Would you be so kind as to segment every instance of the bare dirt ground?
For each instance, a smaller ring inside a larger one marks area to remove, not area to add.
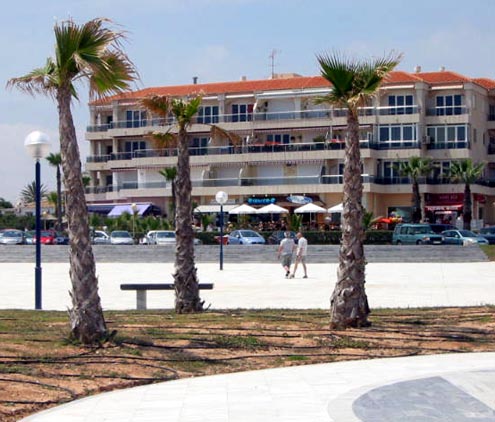
[[[495,307],[478,307],[474,308],[446,308],[373,311],[371,328],[334,331],[328,330],[328,313],[317,310],[296,311],[282,310],[208,312],[198,315],[176,315],[171,311],[119,312],[105,313],[109,330],[117,330],[117,334],[112,341],[98,348],[87,348],[69,341],[67,314],[59,312],[0,311],[0,421],[12,422],[30,414],[65,402],[106,391],[179,378],[266,368],[360,359],[365,359],[459,352],[495,351]]]

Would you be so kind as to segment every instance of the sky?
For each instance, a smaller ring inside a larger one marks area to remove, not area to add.
[[[24,187],[34,181],[34,162],[25,151],[24,140],[31,131],[38,130],[50,135],[52,152],[59,152],[57,107],[52,98],[34,97],[4,86],[10,78],[21,76],[44,64],[47,57],[53,56],[54,37],[53,28],[55,23],[71,18],[79,24],[99,16],[108,18],[128,33],[128,42],[123,46],[141,76],[135,89],[153,86],[189,84],[196,75],[200,83],[239,80],[243,75],[250,79],[263,79],[270,76],[272,62],[270,55],[275,52],[273,63],[276,74],[293,72],[307,76],[320,74],[315,54],[338,51],[357,58],[380,57],[392,51],[403,53],[403,60],[397,69],[411,72],[419,64],[423,71],[435,71],[442,67],[472,77],[486,77],[495,79],[495,3],[491,0],[417,0],[413,2],[400,0],[350,0],[344,1],[322,0],[142,0],[138,2],[126,0],[25,0],[3,4],[0,20],[0,44],[3,57],[0,69],[0,143],[1,148],[0,183],[0,197],[15,203]],[[89,118],[85,86],[79,86],[80,100],[72,105],[83,165],[89,149],[84,137]],[[50,190],[55,190],[55,169],[42,162],[42,183]]]

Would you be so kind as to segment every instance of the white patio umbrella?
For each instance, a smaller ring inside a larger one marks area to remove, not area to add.
[[[290,211],[287,209],[279,206],[275,204],[270,204],[258,209],[257,209],[256,213],[259,214],[278,214],[287,213]]]
[[[308,203],[294,210],[295,213],[326,213],[327,211],[326,209],[317,205],[313,203]]]
[[[230,214],[238,215],[243,214],[255,214],[257,213],[257,209],[246,204],[242,204],[242,205],[236,207],[230,210],[229,213]]]
[[[328,213],[342,213],[343,211],[343,203],[340,203],[332,207],[328,208]]]

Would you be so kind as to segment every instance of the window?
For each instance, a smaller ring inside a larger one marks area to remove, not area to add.
[[[133,152],[139,150],[145,150],[146,148],[146,142],[144,141],[126,141],[125,144],[125,152]]]
[[[290,134],[271,134],[267,135],[267,143],[289,144],[290,142]]]
[[[389,109],[389,114],[392,115],[413,114],[413,107],[414,103],[413,99],[413,95],[388,95],[388,106],[392,108]]]
[[[127,110],[126,113],[126,127],[130,128],[135,127],[141,127],[146,126],[146,111],[134,110]]]
[[[240,122],[251,121],[252,119],[254,104],[233,104],[232,107],[232,122]]]
[[[219,111],[219,107],[217,106],[202,106],[201,108],[200,106],[198,113],[197,122],[201,124],[205,124],[218,123],[219,119],[218,117]]]
[[[445,125],[441,126],[427,126],[427,134],[430,138],[432,142],[439,144],[447,142],[454,142],[467,141],[466,135],[467,131],[466,125]]]
[[[417,140],[417,125],[413,124],[406,125],[379,125],[379,138],[380,142],[405,141],[413,141]]]
[[[462,100],[462,95],[456,94],[458,95],[454,95],[436,96],[436,115],[438,116],[459,115],[463,113]]]

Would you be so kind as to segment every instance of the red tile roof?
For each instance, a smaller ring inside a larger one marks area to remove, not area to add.
[[[275,79],[253,80],[182,85],[154,87],[147,88],[111,97],[93,102],[93,104],[104,104],[116,99],[139,99],[153,94],[166,96],[177,97],[192,95],[240,94],[264,91],[304,89],[330,87],[329,81],[320,76],[306,76]],[[446,71],[411,73],[400,71],[391,72],[384,82],[384,86],[392,84],[409,84],[417,82],[424,82],[431,85],[436,85],[468,82],[472,81],[487,89],[495,89],[495,81],[487,78],[470,79],[460,74],[445,70]]]

